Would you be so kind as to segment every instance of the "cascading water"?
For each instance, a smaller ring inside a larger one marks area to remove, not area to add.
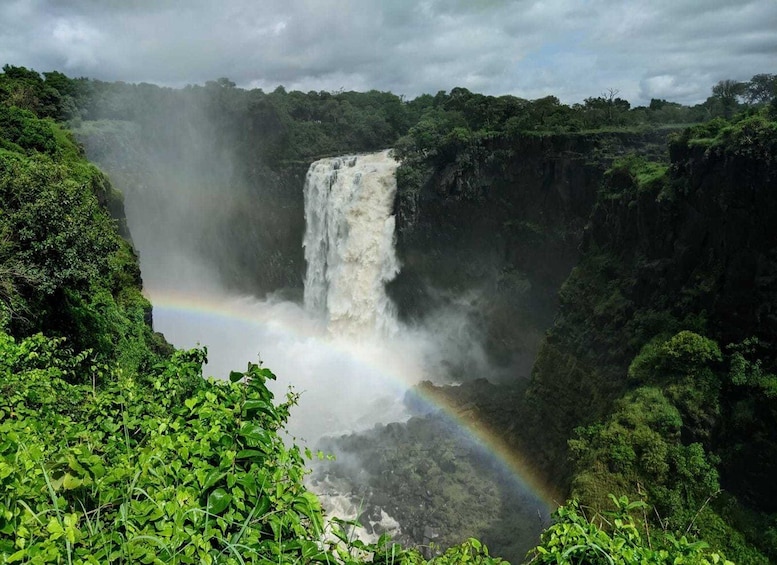
[[[308,171],[304,189],[306,230],[303,242],[307,264],[304,297],[305,306],[308,311],[324,318],[331,333],[351,337],[393,334],[398,330],[394,308],[385,292],[384,285],[397,275],[399,268],[394,251],[394,218],[392,211],[396,187],[395,173],[397,164],[388,150],[379,153],[323,159],[313,163]]]
[[[396,336],[398,329],[394,307],[385,292],[385,284],[397,275],[399,267],[394,250],[394,235],[395,221],[392,212],[396,186],[395,172],[397,164],[388,150],[379,153],[322,159],[313,163],[308,171],[304,188],[304,203],[306,227],[303,243],[307,268],[304,291],[304,302],[307,312],[325,321],[331,337],[351,343],[381,336]],[[362,512],[362,500],[346,493],[354,486],[331,476],[323,468],[309,485],[319,496],[325,508],[335,516],[355,516]],[[376,541],[379,533],[388,532],[398,536],[400,525],[382,509],[370,507],[371,511],[362,514],[361,519],[367,529],[353,532],[365,541]],[[387,405],[373,407],[379,411],[394,412],[399,402],[396,398]],[[348,389],[359,383],[347,383]]]

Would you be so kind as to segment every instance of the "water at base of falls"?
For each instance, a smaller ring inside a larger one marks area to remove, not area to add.
[[[305,306],[308,311],[325,319],[330,332],[335,335],[358,337],[374,335],[392,335],[398,331],[393,305],[385,293],[385,284],[396,276],[399,267],[394,251],[394,219],[392,212],[396,188],[395,172],[398,164],[386,150],[380,153],[322,159],[312,164],[307,174],[304,190],[306,230],[303,242],[307,267],[304,296]]]

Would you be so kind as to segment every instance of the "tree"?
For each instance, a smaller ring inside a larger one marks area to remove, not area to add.
[[[629,367],[629,377],[638,381],[660,387],[668,399],[679,409],[683,419],[684,432],[691,438],[698,441],[707,441],[720,414],[720,400],[721,378],[715,370],[723,359],[718,345],[714,341],[690,331],[682,331],[667,340],[658,339],[645,345]]]
[[[232,81],[226,77],[221,77],[214,81],[207,81],[205,85],[211,87],[232,88],[236,87],[236,83]]]
[[[777,97],[777,76],[772,74],[755,74],[748,83],[745,83],[744,96],[745,100],[751,104],[766,104]]]
[[[719,100],[722,105],[723,117],[730,118],[739,105],[738,99],[745,93],[746,83],[736,81],[727,79],[718,82],[712,89],[713,97]]]
[[[588,119],[588,123],[589,127],[597,127],[603,125],[614,125],[621,122],[621,118],[630,108],[630,103],[622,98],[617,97],[619,90],[611,88],[597,97],[590,97],[584,100],[584,109]]]

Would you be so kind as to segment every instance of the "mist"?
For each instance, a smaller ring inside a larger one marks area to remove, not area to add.
[[[354,238],[338,259],[326,239],[337,234],[307,233],[306,252],[310,261],[316,246],[322,246],[318,263],[310,270],[302,252],[305,233],[304,178],[295,173],[284,179],[268,173],[259,146],[251,164],[236,142],[239,132],[226,130],[223,118],[208,110],[210,98],[179,91],[187,104],[173,103],[174,90],[160,89],[157,106],[144,105],[134,120],[85,121],[77,131],[90,156],[107,171],[114,185],[123,193],[125,211],[131,237],[138,253],[145,290],[154,307],[154,328],[179,348],[207,346],[206,375],[225,379],[231,370],[244,370],[248,362],[261,362],[279,377],[272,389],[280,399],[291,389],[301,397],[287,428],[294,437],[312,443],[323,436],[357,431],[409,417],[401,401],[412,386],[422,381],[447,382],[468,374],[487,374],[487,362],[468,311],[460,301],[425,318],[423,326],[400,324],[382,286],[401,268],[393,254],[393,187],[375,211],[363,206],[352,215],[373,214],[369,222],[386,221],[373,242],[369,237]],[[333,284],[331,289],[323,280],[326,263],[342,262],[341,279],[369,276],[361,284],[371,303],[355,305],[349,286]],[[326,212],[334,217],[345,209],[353,194],[345,194]],[[105,107],[141,105],[122,94],[123,100],[102,100]],[[396,162],[384,155],[382,167],[396,168]],[[310,221],[321,223],[315,212],[309,212]],[[326,296],[330,289],[333,295],[327,312]],[[341,175],[354,169],[343,162]],[[452,370],[469,365],[477,370]]]
[[[100,164],[123,195],[128,228],[139,256],[145,291],[153,306],[153,327],[179,348],[206,347],[208,360],[203,374],[222,379],[252,363],[262,363],[278,377],[270,386],[280,403],[290,394],[296,399],[286,429],[289,441],[336,455],[337,465],[314,461],[310,486],[321,495],[331,515],[361,508],[370,524],[361,533],[371,540],[376,532],[407,530],[403,542],[420,544],[431,541],[429,531],[397,519],[385,510],[394,498],[414,508],[417,501],[384,488],[380,476],[395,470],[376,466],[363,459],[385,444],[402,457],[404,442],[432,442],[422,452],[441,442],[467,464],[452,481],[486,481],[462,495],[458,504],[476,505],[483,492],[492,492],[496,514],[502,502],[512,508],[501,518],[510,528],[516,519],[523,524],[518,546],[524,552],[539,531],[535,507],[514,483],[490,468],[493,464],[456,425],[435,420],[439,408],[412,391],[422,381],[448,384],[479,377],[498,377],[505,371],[492,366],[483,344],[483,331],[477,322],[478,292],[445,298],[419,322],[400,322],[384,288],[402,268],[394,254],[394,201],[396,161],[386,152],[324,159],[314,164],[295,162],[272,167],[273,158],[261,130],[212,107],[219,88],[190,91],[154,90],[150,106],[148,91],[138,93],[144,102],[129,100],[102,99],[102,106],[142,107],[120,121],[98,106],[91,113],[111,120],[83,121],[77,131],[91,159]],[[457,510],[456,503],[421,502],[438,518],[412,511],[428,521],[440,521],[438,504]],[[456,535],[475,535],[460,508]],[[386,459],[386,465],[403,466],[404,462]],[[397,422],[407,426],[397,435]],[[345,453],[357,444],[362,451]],[[516,499],[527,503],[516,510]]]
[[[278,380],[270,386],[279,399],[288,391],[300,394],[298,403],[286,428],[294,438],[313,447],[322,436],[342,434],[371,428],[376,424],[406,420],[408,415],[403,404],[404,395],[412,385],[434,375],[424,369],[424,359],[431,345],[404,335],[392,338],[355,340],[332,334],[320,320],[312,316],[297,303],[270,297],[264,300],[216,293],[216,289],[211,288],[186,295],[186,308],[176,307],[168,295],[151,293],[149,297],[159,305],[154,310],[154,326],[178,347],[208,346],[208,362],[205,374],[225,379],[231,370],[244,370],[248,362],[260,362],[273,371]],[[191,304],[208,304],[208,312],[193,311]]]
[[[386,152],[323,160],[313,165],[307,179],[305,253],[308,265],[303,303],[286,299],[294,289],[283,289],[260,298],[227,288],[200,255],[196,255],[198,236],[189,220],[194,216],[204,220],[199,197],[190,198],[173,182],[174,190],[161,200],[170,211],[170,221],[147,223],[147,217],[155,221],[159,210],[148,210],[149,204],[160,206],[160,200],[141,196],[126,199],[130,232],[139,234],[137,242],[148,295],[154,305],[154,327],[178,347],[208,347],[207,375],[225,379],[231,370],[244,369],[249,362],[261,362],[278,376],[272,388],[279,399],[289,392],[299,396],[287,429],[294,439],[313,446],[323,437],[362,431],[380,424],[405,421],[409,415],[402,401],[410,389],[420,381],[449,382],[451,378],[449,359],[472,357],[475,363],[484,361],[482,352],[467,329],[467,317],[452,311],[429,317],[429,327],[409,327],[399,323],[383,286],[399,269],[393,250],[394,218],[391,214],[395,185],[393,174],[397,164]],[[339,194],[332,185],[343,186]]]

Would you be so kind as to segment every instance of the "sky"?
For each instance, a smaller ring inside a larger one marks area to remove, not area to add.
[[[273,90],[280,84],[290,91],[387,90],[409,98],[458,86],[490,95],[510,94],[531,99],[553,94],[569,104],[613,90],[633,104],[646,104],[654,97],[692,105],[706,100],[714,83],[724,79],[747,80],[757,73],[777,73],[777,0],[158,0],[0,0],[0,63],[25,66],[40,71],[58,70],[70,76],[181,86],[227,77],[241,87]]]

